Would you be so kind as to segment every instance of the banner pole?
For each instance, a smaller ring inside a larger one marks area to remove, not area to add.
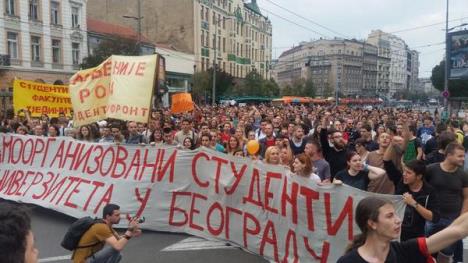
[[[156,99],[155,89],[158,84],[159,74],[160,60],[160,56],[158,53],[154,53],[157,55],[156,60],[156,64],[153,81],[151,96],[150,103],[150,114],[149,112],[148,117],[147,123],[149,126],[150,121],[152,117],[153,109],[154,100]]]

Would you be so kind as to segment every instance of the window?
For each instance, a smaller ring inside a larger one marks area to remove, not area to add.
[[[222,49],[223,53],[226,52],[226,38],[223,37],[223,44]]]
[[[204,20],[204,6],[201,6],[200,17],[201,15],[201,20]]]
[[[205,8],[205,20],[208,21],[209,21],[209,8]]]
[[[60,24],[60,19],[59,21],[60,14],[60,6],[58,2],[51,1],[51,24],[57,25]]]
[[[10,56],[10,59],[17,59],[19,58],[18,53],[18,34],[13,32],[7,32],[8,51],[8,55]]]
[[[5,13],[9,15],[15,15],[16,11],[15,13],[15,0],[5,0]]]
[[[215,25],[216,23],[216,15],[215,11],[213,11],[212,16],[212,24]]]
[[[32,36],[31,39],[31,60],[34,62],[40,62],[41,60],[41,54],[40,53],[41,47],[40,43],[41,41],[40,37],[34,36]]]
[[[202,30],[201,33],[201,46],[205,46],[205,37],[204,30]]]
[[[80,44],[78,43],[72,43],[72,60],[74,65],[78,65],[80,62]]]
[[[80,19],[79,15],[80,11],[80,8],[75,6],[74,5],[71,9],[72,13],[72,18],[71,16],[72,22],[72,27],[75,28],[79,28],[80,26],[80,22],[79,24]]]
[[[39,5],[38,0],[29,0],[29,19],[32,20],[38,20],[39,18],[38,13],[39,15]]]
[[[52,62],[56,64],[62,63],[61,62],[61,41],[56,39],[53,39],[52,42]]]

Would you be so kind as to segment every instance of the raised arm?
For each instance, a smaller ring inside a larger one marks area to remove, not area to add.
[[[432,254],[441,250],[447,247],[455,242],[468,236],[468,213],[464,213],[459,217],[450,225],[446,228],[435,234],[431,236],[426,239],[426,243],[429,253]]]
[[[367,165],[367,168],[369,172],[368,175],[369,179],[372,180],[378,179],[384,176],[386,172],[384,169],[378,167]]]

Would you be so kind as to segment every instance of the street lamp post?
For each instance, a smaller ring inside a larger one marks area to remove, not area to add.
[[[138,32],[137,41],[138,55],[142,54],[141,53],[141,31],[142,33],[141,25],[141,21],[143,18],[143,16],[141,16],[141,0],[138,0],[137,3],[137,17],[133,16],[125,15],[123,16],[124,18],[133,19],[137,21],[137,30]]]
[[[448,47],[449,43],[448,35],[449,29],[448,31],[448,26],[449,6],[449,0],[447,0],[446,3],[446,16],[445,45],[446,43],[445,52],[445,65],[444,84],[444,94],[447,94],[448,90],[448,79],[449,61],[449,51]],[[448,103],[448,96],[444,96],[444,111],[447,111]]]

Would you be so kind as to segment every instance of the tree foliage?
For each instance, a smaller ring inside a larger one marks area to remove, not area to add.
[[[401,100],[421,101],[427,101],[429,96],[425,93],[420,91],[411,90],[413,91],[406,90],[404,91],[400,91],[395,93],[393,97],[394,99]]]
[[[451,97],[468,97],[468,80],[449,80],[448,86],[449,88],[449,92]],[[445,64],[445,60],[441,61],[439,65],[435,66],[432,70],[431,82],[437,90],[443,91],[444,89],[444,84]]]
[[[211,103],[212,92],[213,82],[213,71],[211,67],[209,70],[195,73],[193,77],[193,83],[192,94],[196,102],[200,103],[204,102]],[[218,69],[216,72],[216,97],[224,96],[227,94],[229,94],[232,89],[233,85],[233,77],[229,74],[225,72]]]
[[[119,36],[114,35],[102,40],[94,51],[93,54],[83,59],[83,63],[81,65],[82,68],[90,68],[98,66],[100,64],[111,55],[138,55],[138,42],[132,39],[123,38]]]
[[[262,77],[256,70],[252,70],[252,71],[248,73],[244,79],[240,81],[237,86],[232,89],[232,95],[237,96],[251,96],[270,97],[274,97],[279,96],[279,87],[276,82],[272,79],[267,80]]]
[[[192,94],[193,98],[197,103],[201,103],[206,101],[208,96],[208,92],[211,92],[210,85],[211,77],[208,71],[202,71],[198,72],[193,75],[193,81]]]
[[[281,94],[284,96],[294,96],[311,97],[315,97],[316,95],[316,89],[313,83],[313,80],[310,78],[306,80],[302,78],[298,79],[296,79],[290,84],[288,84],[282,89]]]
[[[324,98],[333,97],[334,97],[335,92],[333,88],[330,84],[331,83],[326,83],[326,85],[323,96]]]

